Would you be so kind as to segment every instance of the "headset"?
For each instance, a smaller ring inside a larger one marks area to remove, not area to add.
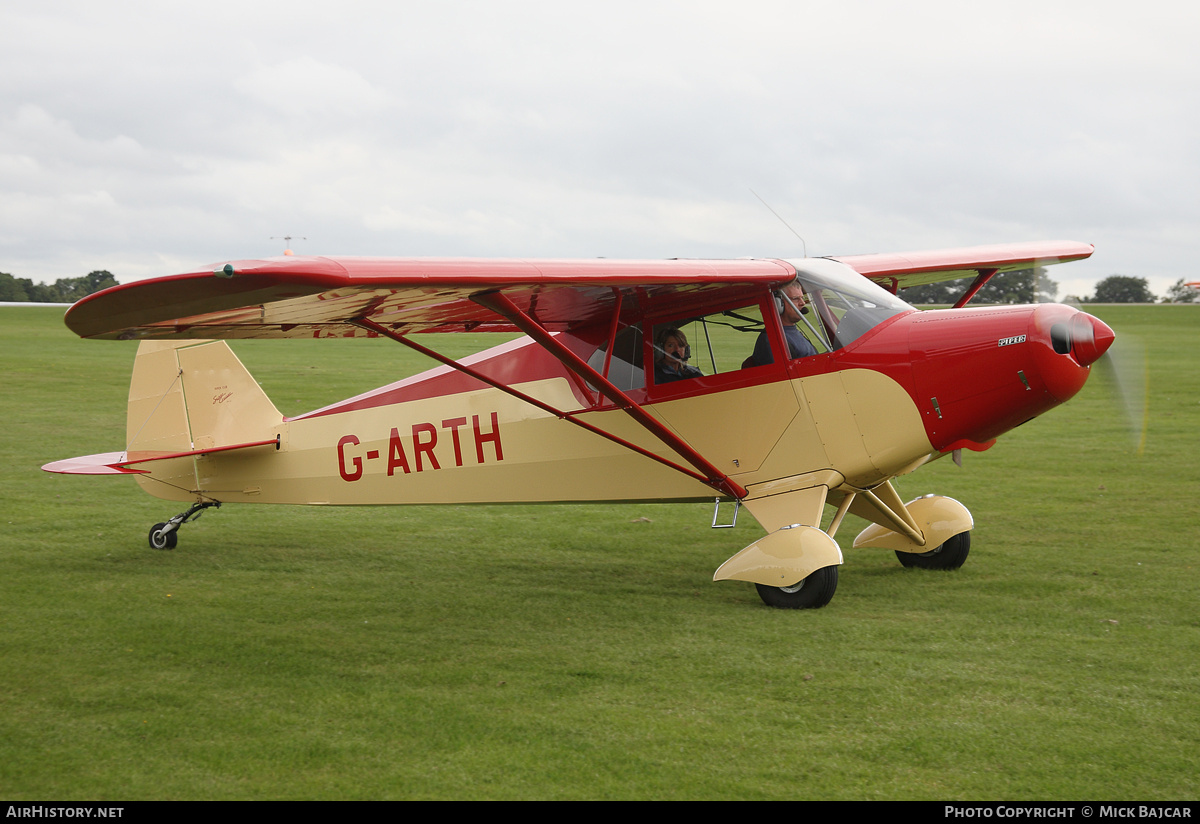
[[[781,288],[773,291],[774,300],[777,313],[781,316],[784,314],[786,305],[791,305],[794,310],[799,314],[808,314],[808,304],[801,297],[801,302],[798,307],[793,300],[785,294]]]
[[[659,331],[655,337],[654,350],[664,356],[668,355],[662,345],[669,337],[675,337],[682,341],[686,341],[686,337],[680,329],[672,327],[668,327]],[[685,342],[683,352],[679,359],[685,363],[690,360],[691,353],[690,344]]]

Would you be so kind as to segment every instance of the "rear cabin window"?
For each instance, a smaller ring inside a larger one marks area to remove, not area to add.
[[[634,324],[620,329],[615,336],[613,343],[611,357],[608,352],[608,341],[602,342],[600,346],[589,358],[587,362],[594,370],[603,375],[620,390],[627,391],[644,387],[646,383],[644,364],[643,336],[641,324]]]

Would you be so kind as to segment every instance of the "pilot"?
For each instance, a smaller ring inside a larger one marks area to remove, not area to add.
[[[655,334],[655,383],[660,384],[703,376],[701,370],[686,364],[690,357],[690,349],[683,331],[673,327],[663,327]]]
[[[817,350],[795,325],[801,320],[801,313],[808,311],[803,290],[798,281],[792,281],[776,293],[776,301],[783,326],[784,335],[791,359],[806,357],[817,354]],[[754,365],[765,365],[773,362],[768,334],[765,329],[758,336],[751,359]]]

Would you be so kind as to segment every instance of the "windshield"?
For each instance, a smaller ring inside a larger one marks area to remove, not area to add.
[[[822,327],[814,331],[825,334],[823,342],[828,350],[838,349],[848,345],[890,317],[914,310],[911,306],[846,265],[834,260],[819,258],[788,260],[796,269],[807,300],[816,308]]]

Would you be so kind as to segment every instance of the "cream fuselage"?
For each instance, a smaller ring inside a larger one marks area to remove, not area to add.
[[[713,500],[715,493],[707,484],[445,366],[312,413],[284,420],[231,353],[217,357],[204,349],[225,344],[144,343],[130,398],[130,435],[147,408],[161,408],[162,387],[181,371],[191,432],[169,427],[157,442],[142,436],[141,449],[182,452],[201,443],[277,438],[277,446],[217,453],[145,464],[141,483],[148,492],[168,499],[301,504],[391,504]],[[752,503],[793,490],[820,487],[828,491],[870,489],[956,448],[986,448],[997,434],[1063,401],[1081,386],[1087,370],[1051,350],[1046,331],[1054,320],[1078,313],[1067,307],[1044,306],[904,314],[891,320],[844,349],[779,365],[744,370],[733,377],[702,379],[634,393],[649,413],[748,492],[745,501],[760,520],[778,521],[786,516],[761,516]],[[510,386],[642,448],[671,459],[672,451],[623,410],[588,396],[565,368],[529,340],[520,340],[477,355],[471,362],[482,372],[529,375]],[[594,344],[571,338],[570,345],[586,357]],[[208,420],[191,408],[211,396]],[[229,432],[230,420],[245,431]]]

